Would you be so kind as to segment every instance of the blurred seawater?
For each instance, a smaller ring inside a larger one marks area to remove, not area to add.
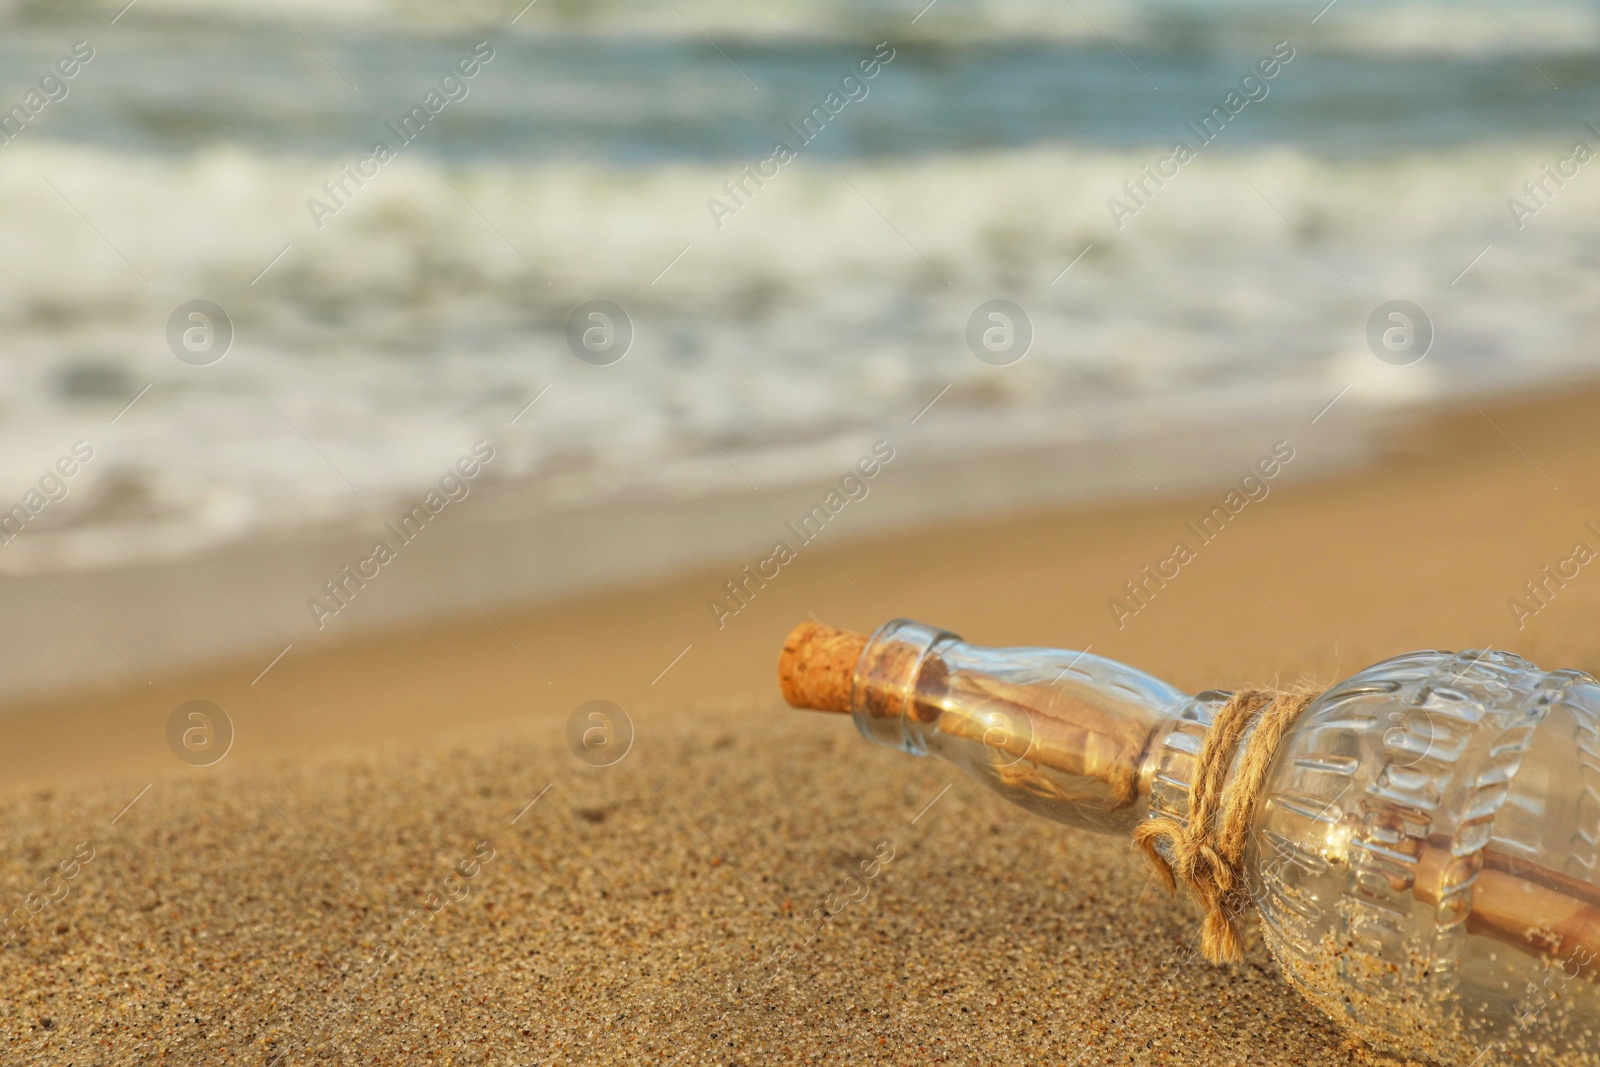
[[[496,442],[493,474],[558,503],[787,484],[824,476],[878,436],[909,440],[929,458],[1236,419],[1242,411],[1406,402],[1533,384],[1593,371],[1600,166],[1580,169],[1519,229],[1506,203],[1583,140],[1600,148],[1600,20],[1591,4],[1219,3],[1202,6],[991,4],[769,4],[470,5],[451,11],[367,5],[199,6],[144,0],[132,8],[11,6],[0,18],[0,105],[9,109],[80,39],[96,56],[0,152],[0,337],[0,511],[8,510],[77,439],[96,450],[63,499],[0,551],[0,569],[16,571],[174,553],[319,523],[426,486],[476,439]],[[1420,303],[1439,333],[1424,363],[1392,369],[1366,351],[1367,315],[1397,297]],[[564,337],[571,309],[599,297],[624,307],[637,335],[626,359],[603,369],[576,360]],[[1033,321],[1033,350],[1009,368],[980,363],[963,340],[973,308],[997,297],[1019,304]],[[216,301],[233,318],[233,350],[208,368],[180,363],[165,341],[172,309],[196,297]],[[403,149],[390,130],[480,40],[495,58]],[[1280,41],[1295,56],[1210,144],[1192,131]],[[895,57],[806,145],[792,129],[883,40]],[[1182,139],[1198,153],[1119,226],[1106,205]],[[396,155],[318,226],[307,203],[384,138]],[[719,221],[707,204],[782,139],[797,156]]]

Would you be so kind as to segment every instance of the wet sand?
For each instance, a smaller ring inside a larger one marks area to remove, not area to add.
[[[1370,1061],[1283,984],[1259,949],[1237,968],[1193,963],[1194,913],[1162,894],[1128,845],[1025,817],[947,767],[867,746],[842,719],[779,709],[772,667],[785,630],[805,614],[865,630],[896,614],[941,624],[981,643],[1089,647],[1195,689],[1308,678],[1323,682],[1414,647],[1508,647],[1548,667],[1600,668],[1600,577],[1583,570],[1520,628],[1507,603],[1600,523],[1600,393],[1580,392],[1452,413],[1406,435],[1378,465],[1331,481],[1281,486],[1248,507],[1120,629],[1107,603],[1221,497],[1220,491],[968,525],[839,549],[809,548],[719,632],[705,603],[743,562],[630,591],[290,655],[264,674],[255,661],[14,710],[0,720],[0,761],[9,787],[0,826],[0,889],[16,942],[0,955],[5,1062],[129,1063],[972,1062],[1305,1064]],[[196,697],[221,704],[237,727],[233,750],[214,767],[187,768],[166,747],[171,709]],[[566,747],[568,714],[593,697],[622,704],[636,729],[628,756],[609,768],[583,766]],[[891,852],[862,898],[819,927],[812,914],[847,889],[846,869]]]

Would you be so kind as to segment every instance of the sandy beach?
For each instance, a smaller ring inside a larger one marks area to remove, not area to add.
[[[1422,647],[1511,649],[1546,667],[1600,668],[1600,580],[1583,569],[1535,603],[1523,588],[1600,538],[1600,391],[1576,390],[1495,405],[1466,403],[1394,438],[1376,465],[1320,481],[1270,486],[1132,615],[1111,604],[1224,496],[1217,490],[965,524],[802,554],[719,631],[706,604],[745,560],[641,587],[452,624],[394,631],[287,657],[264,674],[256,659],[10,709],[1,719],[0,890],[15,940],[0,958],[7,1063],[665,1063],[882,1062],[1284,1064],[1372,1062],[1282,983],[1259,946],[1242,966],[1215,968],[1189,960],[1195,913],[1163,893],[1128,844],[1025,817],[948,767],[867,746],[843,719],[782,709],[772,671],[785,631],[806,615],[863,630],[900,615],[938,624],[981,644],[1088,647],[1194,690],[1307,679],[1326,684],[1381,658]],[[213,767],[185,767],[166,746],[171,709],[197,698],[225,707],[237,731],[231,752]],[[567,717],[591,698],[621,704],[635,728],[632,749],[613,767],[584,766],[567,749]],[[820,927],[810,917],[861,860],[887,856],[866,897]],[[63,863],[42,908],[24,903]]]

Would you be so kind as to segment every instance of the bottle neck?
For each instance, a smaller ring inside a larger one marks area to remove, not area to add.
[[[1206,705],[1142,671],[1084,652],[1037,648],[992,649],[967,644],[954,634],[905,620],[894,620],[874,633],[858,659],[852,681],[851,710],[859,729],[869,740],[916,755],[937,755],[963,768],[1000,794],[1037,814],[1101,832],[1127,833],[1158,803],[1165,807],[1181,788],[1185,797],[1194,753],[1210,721]]]
[[[1180,713],[1166,723],[1153,744],[1147,760],[1150,769],[1147,812],[1150,816],[1169,818],[1183,824],[1188,819],[1189,801],[1198,768],[1198,756],[1218,713],[1233,694],[1217,691],[1206,691],[1189,698]],[[1253,724],[1245,729],[1234,757],[1235,764],[1246,749],[1254,729]]]

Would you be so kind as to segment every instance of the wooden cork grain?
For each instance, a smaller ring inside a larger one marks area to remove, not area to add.
[[[841,713],[851,712],[852,680],[856,665],[868,641],[867,635],[835,628],[819,622],[807,621],[795,626],[785,641],[778,666],[780,688],[786,701],[793,707]]]

